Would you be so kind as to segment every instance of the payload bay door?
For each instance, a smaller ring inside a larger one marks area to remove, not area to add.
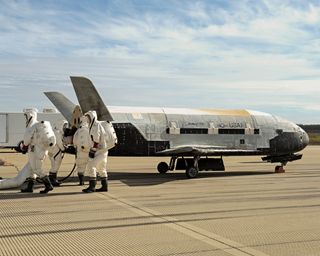
[[[0,114],[0,143],[6,143],[7,141],[7,114]]]

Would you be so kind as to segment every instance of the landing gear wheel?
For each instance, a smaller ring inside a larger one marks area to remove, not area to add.
[[[198,173],[198,169],[194,167],[188,167],[186,170],[186,174],[187,178],[193,178],[197,177]]]
[[[285,173],[285,170],[283,166],[276,166],[275,169],[275,173]]]
[[[167,163],[165,162],[160,162],[157,167],[158,172],[163,174],[167,172],[169,169],[169,167]]]

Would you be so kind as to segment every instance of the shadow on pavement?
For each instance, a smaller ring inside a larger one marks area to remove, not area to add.
[[[70,192],[54,193],[50,192],[47,194],[40,194],[39,192],[42,188],[40,190],[36,189],[33,193],[21,193],[19,189],[17,188],[15,189],[11,189],[10,191],[14,191],[16,192],[7,193],[4,191],[8,191],[10,190],[3,190],[0,194],[0,202],[1,200],[20,199],[36,198],[40,197],[41,198],[51,196],[49,197],[56,196],[65,196],[70,195],[83,194],[83,192],[81,191],[74,192]]]
[[[161,174],[153,172],[147,173],[143,173],[123,171],[119,171],[115,172],[108,172],[110,182],[111,181],[120,181],[128,186],[152,186],[166,183],[179,180],[187,182],[191,181],[186,176],[184,172],[169,172],[165,174]],[[0,196],[0,200],[16,199],[31,198],[43,197],[48,196],[59,196],[70,195],[83,194],[82,189],[88,185],[88,177],[85,178],[85,186],[78,186],[78,176],[71,176],[62,183],[61,187],[79,187],[79,191],[73,192],[65,192],[59,193],[59,187],[54,188],[55,193],[50,192],[47,194],[40,194],[39,191],[43,189],[43,185],[38,183],[35,188],[33,193],[20,193],[20,188],[15,188],[1,191]],[[274,174],[274,172],[266,171],[238,171],[216,172],[210,171],[208,172],[200,172],[195,180],[213,178],[223,178],[227,177],[248,176],[252,176]],[[101,186],[100,185],[99,178],[97,182],[97,187]],[[15,191],[16,193],[11,192]]]
[[[169,172],[165,174],[155,173],[157,172],[144,173],[124,171],[120,171],[114,172],[110,171],[112,172],[108,172],[109,180],[112,181],[116,180],[124,183],[129,186],[149,186],[156,185],[179,180],[183,181],[184,180],[189,181],[184,172],[178,171]],[[260,175],[275,174],[271,171],[228,171],[224,172],[222,171],[218,172],[208,171],[203,171],[205,172],[200,172],[195,180],[199,179],[214,178],[232,177],[241,176],[249,176]],[[78,177],[72,176],[62,182],[62,186],[78,186]],[[85,183],[87,186],[89,178],[85,176]],[[98,177],[97,188],[100,184]],[[62,176],[58,179],[61,180]]]
[[[118,180],[124,183],[129,186],[149,186],[156,185],[179,180],[184,181],[189,181],[184,172],[169,172],[165,174],[153,173],[135,173],[125,171],[127,172],[109,172],[109,180]],[[274,172],[266,171],[259,171],[255,172],[251,171],[239,171],[217,172],[212,172],[200,172],[195,180],[199,179],[229,177],[238,176],[259,175],[274,174]]]

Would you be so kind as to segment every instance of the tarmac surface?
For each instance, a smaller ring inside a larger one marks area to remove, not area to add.
[[[225,157],[226,172],[202,172],[197,179],[186,179],[184,171],[176,171],[161,175],[156,172],[157,163],[168,158],[109,158],[109,192],[85,194],[80,191],[84,188],[77,185],[77,178],[75,174],[60,187],[46,195],[38,194],[43,185],[38,184],[33,194],[21,194],[18,189],[0,191],[0,255],[174,255],[260,255],[277,255],[285,256],[320,255],[320,146],[309,146],[304,152],[303,160],[287,164],[286,173],[274,174],[274,164],[258,163],[260,157]],[[16,165],[20,170],[26,162],[26,155],[7,153],[1,151],[0,159]],[[73,167],[74,160],[73,156],[66,156],[59,174],[60,177],[66,176]],[[13,166],[0,166],[0,177],[14,177],[18,171]],[[50,167],[47,160],[44,168]]]

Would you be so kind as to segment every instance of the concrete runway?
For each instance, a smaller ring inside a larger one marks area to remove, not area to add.
[[[109,158],[110,192],[86,194],[82,193],[75,176],[60,187],[46,195],[39,195],[40,184],[33,194],[20,194],[17,189],[0,192],[0,255],[198,255],[266,255],[285,256],[320,255],[320,147],[312,146],[305,149],[303,160],[287,164],[286,173],[274,174],[274,164],[256,163],[260,157],[225,157],[226,172],[204,172],[199,174],[199,179],[187,180],[183,171],[171,172],[164,175],[156,174],[156,164],[165,158]],[[2,152],[0,158],[16,165],[20,168],[26,163],[26,155],[10,154]],[[72,156],[66,156],[59,176],[65,176],[72,168],[74,160]],[[5,177],[15,176],[17,171],[13,166],[0,166],[0,176]]]

